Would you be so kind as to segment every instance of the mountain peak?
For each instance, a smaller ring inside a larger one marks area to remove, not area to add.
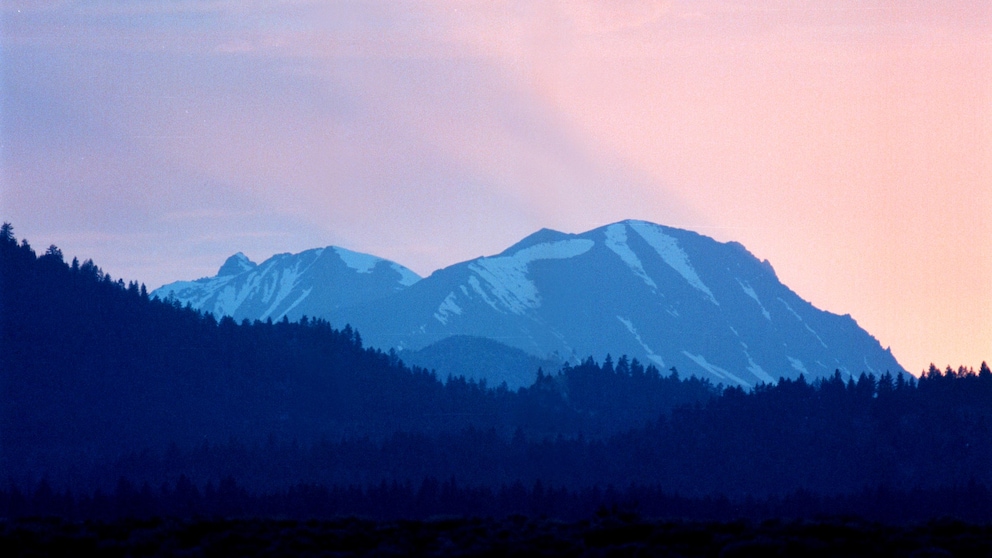
[[[649,221],[634,219],[626,219],[600,228],[607,228],[614,225],[625,225],[633,227],[642,227],[647,226],[671,231],[672,230],[683,230]]]
[[[692,231],[639,220],[624,220],[575,235],[549,229],[538,230],[496,255],[455,264],[421,280],[412,272],[388,260],[335,247],[273,257],[257,266],[240,253],[227,260],[216,281],[178,282],[155,291],[156,296],[173,296],[200,309],[241,319],[296,318],[304,314],[327,319],[338,328],[349,323],[373,346],[418,350],[457,334],[491,339],[538,357],[550,354],[592,356],[625,354],[659,370],[676,369],[728,385],[752,386],[781,377],[827,377],[836,370],[853,377],[859,372],[903,371],[897,360],[851,318],[819,310],[779,281],[771,267],[737,242],[721,242]],[[493,371],[494,386],[506,379]]]
[[[399,283],[404,286],[410,286],[418,281],[422,278],[411,270],[399,264],[385,260],[377,256],[353,251],[341,247],[331,246],[327,248],[334,250],[341,260],[350,268],[358,273],[365,274],[370,274],[378,263],[383,262],[388,263],[392,269],[400,275]]]
[[[379,257],[364,253],[357,252],[336,246],[330,246],[329,248],[335,251],[337,254],[346,265],[358,273],[371,273],[376,264],[383,260]]]
[[[228,258],[218,271],[217,276],[226,276],[237,275],[255,268],[257,264],[251,261],[243,252],[238,252]]]
[[[575,237],[576,235],[566,233],[547,228],[543,228],[529,235],[511,246],[499,254],[499,256],[506,256],[511,255],[523,249],[539,244],[550,243]]]

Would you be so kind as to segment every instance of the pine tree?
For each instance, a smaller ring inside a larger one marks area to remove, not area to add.
[[[45,257],[53,258],[59,262],[64,262],[62,251],[58,247],[53,244],[47,249],[45,253]]]
[[[0,228],[0,241],[7,243],[11,243],[16,245],[16,239],[14,235],[13,228],[12,224],[8,222],[4,222]]]

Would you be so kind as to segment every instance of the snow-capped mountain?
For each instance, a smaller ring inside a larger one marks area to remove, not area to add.
[[[682,375],[700,375],[725,384],[748,386],[803,374],[808,378],[830,375],[838,369],[844,374],[903,372],[896,359],[848,315],[840,316],[817,309],[780,282],[770,264],[758,260],[737,242],[722,243],[696,233],[640,221],[623,221],[577,235],[543,229],[499,254],[446,267],[395,295],[366,304],[340,309],[332,322],[353,324],[371,345],[415,350],[452,335],[471,335],[496,340],[536,356],[569,359],[626,355],[666,372],[674,366]]]
[[[277,254],[258,265],[240,252],[228,258],[215,276],[191,281],[179,281],[162,286],[150,294],[163,299],[172,298],[218,316],[229,315],[239,321],[243,319],[279,320],[285,317],[295,321],[303,316],[327,316],[336,309],[379,299],[404,289],[420,280],[417,274],[398,264],[371,255],[354,252],[339,247],[331,246],[293,254]]]
[[[216,277],[167,285],[152,293],[163,298],[172,296],[199,309],[248,319],[296,319],[303,315],[326,318],[338,328],[351,323],[369,345],[416,354],[419,350],[453,336],[490,339],[552,362],[627,355],[666,373],[674,367],[683,375],[699,375],[727,385],[751,386],[783,377],[823,377],[839,370],[845,375],[904,371],[892,355],[850,317],[818,310],[780,282],[768,261],[761,262],[737,242],[722,243],[696,233],[640,221],[623,221],[576,235],[542,229],[497,255],[454,264],[423,279],[398,264],[334,247],[274,256],[258,266],[239,253],[223,264]],[[502,379],[484,374],[492,386]]]

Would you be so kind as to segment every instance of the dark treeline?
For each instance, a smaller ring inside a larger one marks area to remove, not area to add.
[[[854,493],[867,487],[934,490],[973,482],[992,487],[992,439],[987,428],[992,420],[992,375],[985,366],[980,373],[935,372],[915,382],[876,380],[869,376],[846,383],[838,377],[813,383],[786,381],[748,393],[732,388],[705,404],[682,407],[648,425],[603,438],[561,436],[529,438],[521,431],[504,437],[494,428],[429,433],[401,431],[380,439],[361,436],[331,440],[269,439],[248,443],[233,439],[215,444],[205,440],[187,449],[175,444],[160,450],[125,448],[114,457],[78,455],[48,466],[24,482],[37,482],[43,471],[54,486],[100,486],[110,490],[118,478],[153,485],[184,474],[200,485],[232,477],[254,494],[284,488],[294,483],[370,486],[383,482],[418,483],[425,477],[452,478],[471,486],[498,486],[519,481],[528,486],[541,482],[574,490],[597,486],[637,484],[691,497],[721,494],[733,497],[765,497],[803,490],[825,495]]]
[[[651,502],[724,502],[728,506],[766,506],[768,516],[785,513],[782,502],[808,497],[808,508],[866,509],[867,495],[876,494],[895,518],[904,504],[951,513],[967,494],[982,496],[967,509],[983,514],[992,482],[992,371],[983,363],[979,370],[930,368],[918,381],[905,374],[789,380],[744,391],[659,371],[623,357],[600,364],[590,359],[552,374],[539,374],[534,384],[518,392],[452,377],[444,381],[431,371],[404,365],[398,355],[364,347],[358,331],[334,329],[324,320],[233,322],[149,297],[144,286],[112,279],[91,262],[67,261],[54,245],[40,257],[5,224],[0,234],[0,475],[9,485],[2,498],[10,510],[62,501],[75,510],[97,509],[118,492],[142,496],[151,509],[167,509],[181,486],[196,488],[204,502],[235,489],[250,510],[289,508],[275,502],[292,494],[323,494],[325,509],[344,513],[462,513],[461,508],[424,504],[425,479],[438,479],[466,506],[512,513],[549,497],[546,514],[588,509],[613,500],[592,498],[610,486],[628,487],[615,502],[634,501],[654,514]],[[346,499],[355,509],[333,507]]]
[[[56,517],[106,521],[160,517],[231,518],[274,517],[297,520],[342,517],[361,517],[380,521],[402,519],[421,520],[440,517],[504,517],[520,515],[575,521],[605,514],[679,521],[729,522],[744,519],[759,521],[774,519],[822,520],[826,518],[858,517],[863,520],[907,524],[950,518],[973,523],[992,523],[992,491],[974,482],[953,487],[899,490],[885,486],[863,489],[853,493],[828,496],[800,490],[777,496],[732,498],[722,495],[687,497],[668,492],[655,486],[593,487],[573,490],[537,482],[528,487],[519,481],[493,487],[461,485],[454,477],[441,481],[431,475],[418,483],[383,482],[366,486],[295,484],[283,490],[254,494],[231,477],[197,486],[185,475],[172,482],[153,487],[147,483],[137,485],[121,477],[112,490],[78,494],[68,489],[57,491],[44,479],[28,491],[12,485],[0,491],[0,518]]]
[[[513,515],[497,518],[439,516],[422,521],[408,520],[382,521],[352,517],[312,519],[216,517],[212,518],[128,518],[106,521],[77,521],[59,518],[26,518],[0,522],[0,545],[9,557],[102,555],[113,556],[327,556],[663,556],[688,558],[776,556],[828,557],[985,556],[992,554],[992,527],[944,519],[919,524],[891,525],[850,518],[831,518],[821,521],[796,520],[734,521],[729,522],[650,520],[622,511],[604,510],[593,517],[570,521],[537,516]]]

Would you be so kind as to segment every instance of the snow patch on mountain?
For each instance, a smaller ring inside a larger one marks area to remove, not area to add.
[[[181,301],[188,301],[195,307],[209,299],[216,291],[219,287],[227,284],[232,276],[228,276],[217,279],[217,283],[208,290],[204,290],[199,281],[178,281],[165,286],[154,292],[158,298],[166,299],[173,297]]]
[[[355,270],[360,273],[371,273],[376,264],[382,260],[375,256],[367,254],[355,252],[339,247],[332,247],[343,262],[350,268]]]
[[[486,304],[499,311],[502,311],[494,300],[490,298],[482,287],[481,283],[476,275],[470,275],[467,280],[473,291],[479,295]],[[462,286],[463,290],[464,286]]]
[[[787,358],[794,369],[807,376],[809,376],[809,373],[804,364],[801,360],[787,355]],[[822,366],[822,363],[816,362]]]
[[[828,348],[827,344],[824,342],[817,332],[810,327],[801,317],[786,301],[779,297],[778,299],[786,308],[798,320],[803,323],[805,329],[811,333],[824,348]]]
[[[228,285],[219,293],[215,301],[213,312],[216,315],[231,315],[249,296],[252,293],[254,285],[250,284],[239,290],[234,286]],[[252,277],[252,283],[257,283],[258,277]]]
[[[566,240],[537,244],[520,250],[509,256],[499,256],[479,259],[469,265],[469,269],[488,284],[490,293],[503,307],[513,313],[522,315],[529,309],[538,307],[540,303],[537,287],[528,277],[528,265],[536,260],[559,259],[568,259],[582,254],[590,250],[595,245],[591,239],[570,239]],[[488,304],[503,312],[484,292],[480,284],[471,284],[484,298]]]
[[[344,248],[336,247],[332,247],[339,257],[349,268],[353,269],[359,273],[368,274],[372,273],[376,265],[381,262],[387,260],[368,254],[356,252]],[[408,287],[421,280],[421,277],[406,267],[394,262],[389,262],[391,268],[400,275],[399,284]]]
[[[300,296],[285,310],[276,318],[280,319],[291,311],[297,306],[305,299],[309,296],[313,289],[313,286],[304,290]]]
[[[457,305],[456,301],[457,295],[451,291],[439,306],[433,316],[440,322],[446,325],[448,321],[448,317],[453,314],[458,315],[462,314],[462,309]]]
[[[390,266],[394,270],[401,276],[399,283],[404,286],[410,286],[419,281],[421,277],[409,269],[397,263],[391,263]]]
[[[751,383],[744,380],[724,369],[708,362],[702,354],[694,355],[683,349],[682,354],[713,375],[721,379],[728,379],[743,387],[752,387]]]
[[[812,329],[809,325],[804,322],[804,326],[806,330],[807,330],[816,337],[816,338],[819,342],[824,348],[828,348],[827,344],[825,343],[816,331]]]
[[[738,284],[740,285],[744,293],[754,300],[759,306],[761,310],[763,315],[767,320],[771,321],[771,316],[758,297],[757,294],[747,281],[742,282],[740,279],[737,279]]]
[[[777,298],[795,318],[801,322],[804,320],[801,317],[785,300],[778,296]]]
[[[512,258],[523,263],[529,263],[536,260],[559,259],[569,259],[583,254],[589,251],[595,245],[594,241],[587,239],[569,239],[560,241],[548,242],[534,245],[520,250],[513,254]]]
[[[266,269],[263,273],[259,274],[258,279],[260,291],[261,292],[260,301],[266,303],[271,301],[276,292],[277,286],[277,281],[267,277],[268,271]],[[273,272],[278,276],[279,271]]]
[[[656,289],[657,285],[653,280],[645,271],[642,263],[636,254],[627,243],[627,228],[625,224],[621,223],[617,223],[607,227],[605,231],[606,242],[606,246],[620,257],[623,262],[639,277],[649,286]]]
[[[691,264],[687,255],[679,245],[676,239],[666,234],[656,225],[645,222],[636,221],[629,224],[648,244],[652,246],[665,263],[677,272],[692,286],[706,295],[710,301],[719,307],[719,304],[708,287],[704,284]]]
[[[748,361],[748,365],[747,370],[757,377],[760,380],[769,384],[774,384],[776,383],[773,377],[766,372],[761,366],[754,362],[750,354],[745,351],[745,355]]]
[[[863,357],[863,361],[866,368],[869,374],[879,375],[876,371],[868,362],[866,357]]]
[[[265,303],[273,298],[272,294],[275,294],[274,299],[271,305],[259,318],[263,320],[271,316],[278,306],[293,290],[300,275],[300,265],[298,261],[294,267],[283,271],[278,281],[272,281],[273,288],[268,292],[268,296],[262,299]],[[275,288],[278,284],[278,293]]]
[[[647,357],[663,369],[665,366],[664,360],[658,355],[645,343],[637,330],[634,326],[631,320],[618,315],[617,318],[627,329],[634,337],[636,341],[640,344],[647,354]]]
[[[526,277],[526,265],[511,258],[487,258],[478,261],[469,266],[474,273],[488,284],[491,293],[497,301],[486,301],[497,310],[504,311],[495,303],[498,302],[505,308],[516,314],[524,314],[527,309],[539,306],[537,287]]]

